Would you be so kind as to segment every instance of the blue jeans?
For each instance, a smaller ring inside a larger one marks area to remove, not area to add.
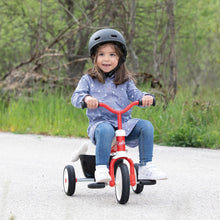
[[[145,165],[147,162],[152,161],[153,153],[153,145],[154,129],[150,121],[140,119],[137,123],[133,130],[131,132],[126,138],[126,141],[130,141],[134,139],[139,139],[139,161],[140,165]],[[109,166],[109,160],[111,149],[111,144],[113,139],[115,135],[115,128],[111,125],[107,123],[102,123],[97,126],[95,131],[96,149],[96,165],[105,165]]]

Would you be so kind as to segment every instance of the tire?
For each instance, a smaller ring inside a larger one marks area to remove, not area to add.
[[[137,179],[138,181],[138,164],[134,164],[135,172],[136,185],[134,186],[132,186],[132,190],[137,194],[141,193],[143,191],[144,187],[145,186],[139,183],[138,183]]]
[[[75,191],[76,181],[75,171],[73,166],[72,165],[69,165],[65,166],[65,167],[63,171],[63,185],[64,191],[66,195],[71,196],[73,195]]]
[[[118,164],[118,165],[116,169],[115,178],[115,195],[118,202],[118,203],[123,204],[127,203],[128,200],[130,195],[130,182],[129,171],[127,165],[123,163]]]
[[[114,167],[114,176],[116,173],[117,168],[120,163],[123,163],[123,159],[120,159],[116,161]]]

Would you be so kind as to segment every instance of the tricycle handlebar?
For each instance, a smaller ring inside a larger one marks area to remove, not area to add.
[[[116,110],[107,105],[107,104],[99,102],[98,105],[98,107],[103,107],[115,114],[119,113],[119,112],[123,114],[123,113],[127,111],[134,106],[137,105],[141,106],[142,104],[142,100],[137,100],[139,101],[135,101],[129,104],[128,106],[121,110]],[[81,107],[82,109],[87,108],[87,103],[83,101],[81,103]],[[156,101],[157,100],[153,99],[153,103],[152,106],[155,106],[156,105]]]

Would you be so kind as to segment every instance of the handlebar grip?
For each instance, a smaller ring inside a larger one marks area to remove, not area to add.
[[[139,104],[137,105],[142,106],[142,100],[139,100]]]
[[[84,101],[81,102],[81,107],[82,109],[87,108],[87,103]]]
[[[87,103],[84,101],[81,102],[81,107],[82,109],[87,108]],[[99,104],[98,102],[98,106],[99,108]]]

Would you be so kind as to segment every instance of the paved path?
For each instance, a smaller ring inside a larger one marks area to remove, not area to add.
[[[138,195],[131,192],[129,200],[126,205],[121,205],[116,202],[114,192],[114,188],[108,187],[104,189],[88,189],[86,183],[78,183],[74,196],[69,197],[64,194],[62,184],[62,172],[65,165],[71,164],[70,160],[72,152],[84,141],[88,141],[87,139],[67,138],[51,137],[36,135],[22,135],[6,133],[0,133],[0,220],[7,220],[12,217],[17,220],[43,220],[47,219],[54,220],[76,220],[80,219],[99,220],[117,219],[140,220],[146,219],[151,220],[198,220],[214,220],[220,219],[220,151],[200,149],[167,147],[155,146],[154,156],[154,160],[163,170],[167,172],[169,179],[166,181],[159,181],[155,186],[145,186],[144,191]],[[83,177],[79,161],[74,164],[77,177]],[[129,149],[129,155],[137,162],[137,149]],[[93,153],[95,148],[91,145],[89,153]]]

